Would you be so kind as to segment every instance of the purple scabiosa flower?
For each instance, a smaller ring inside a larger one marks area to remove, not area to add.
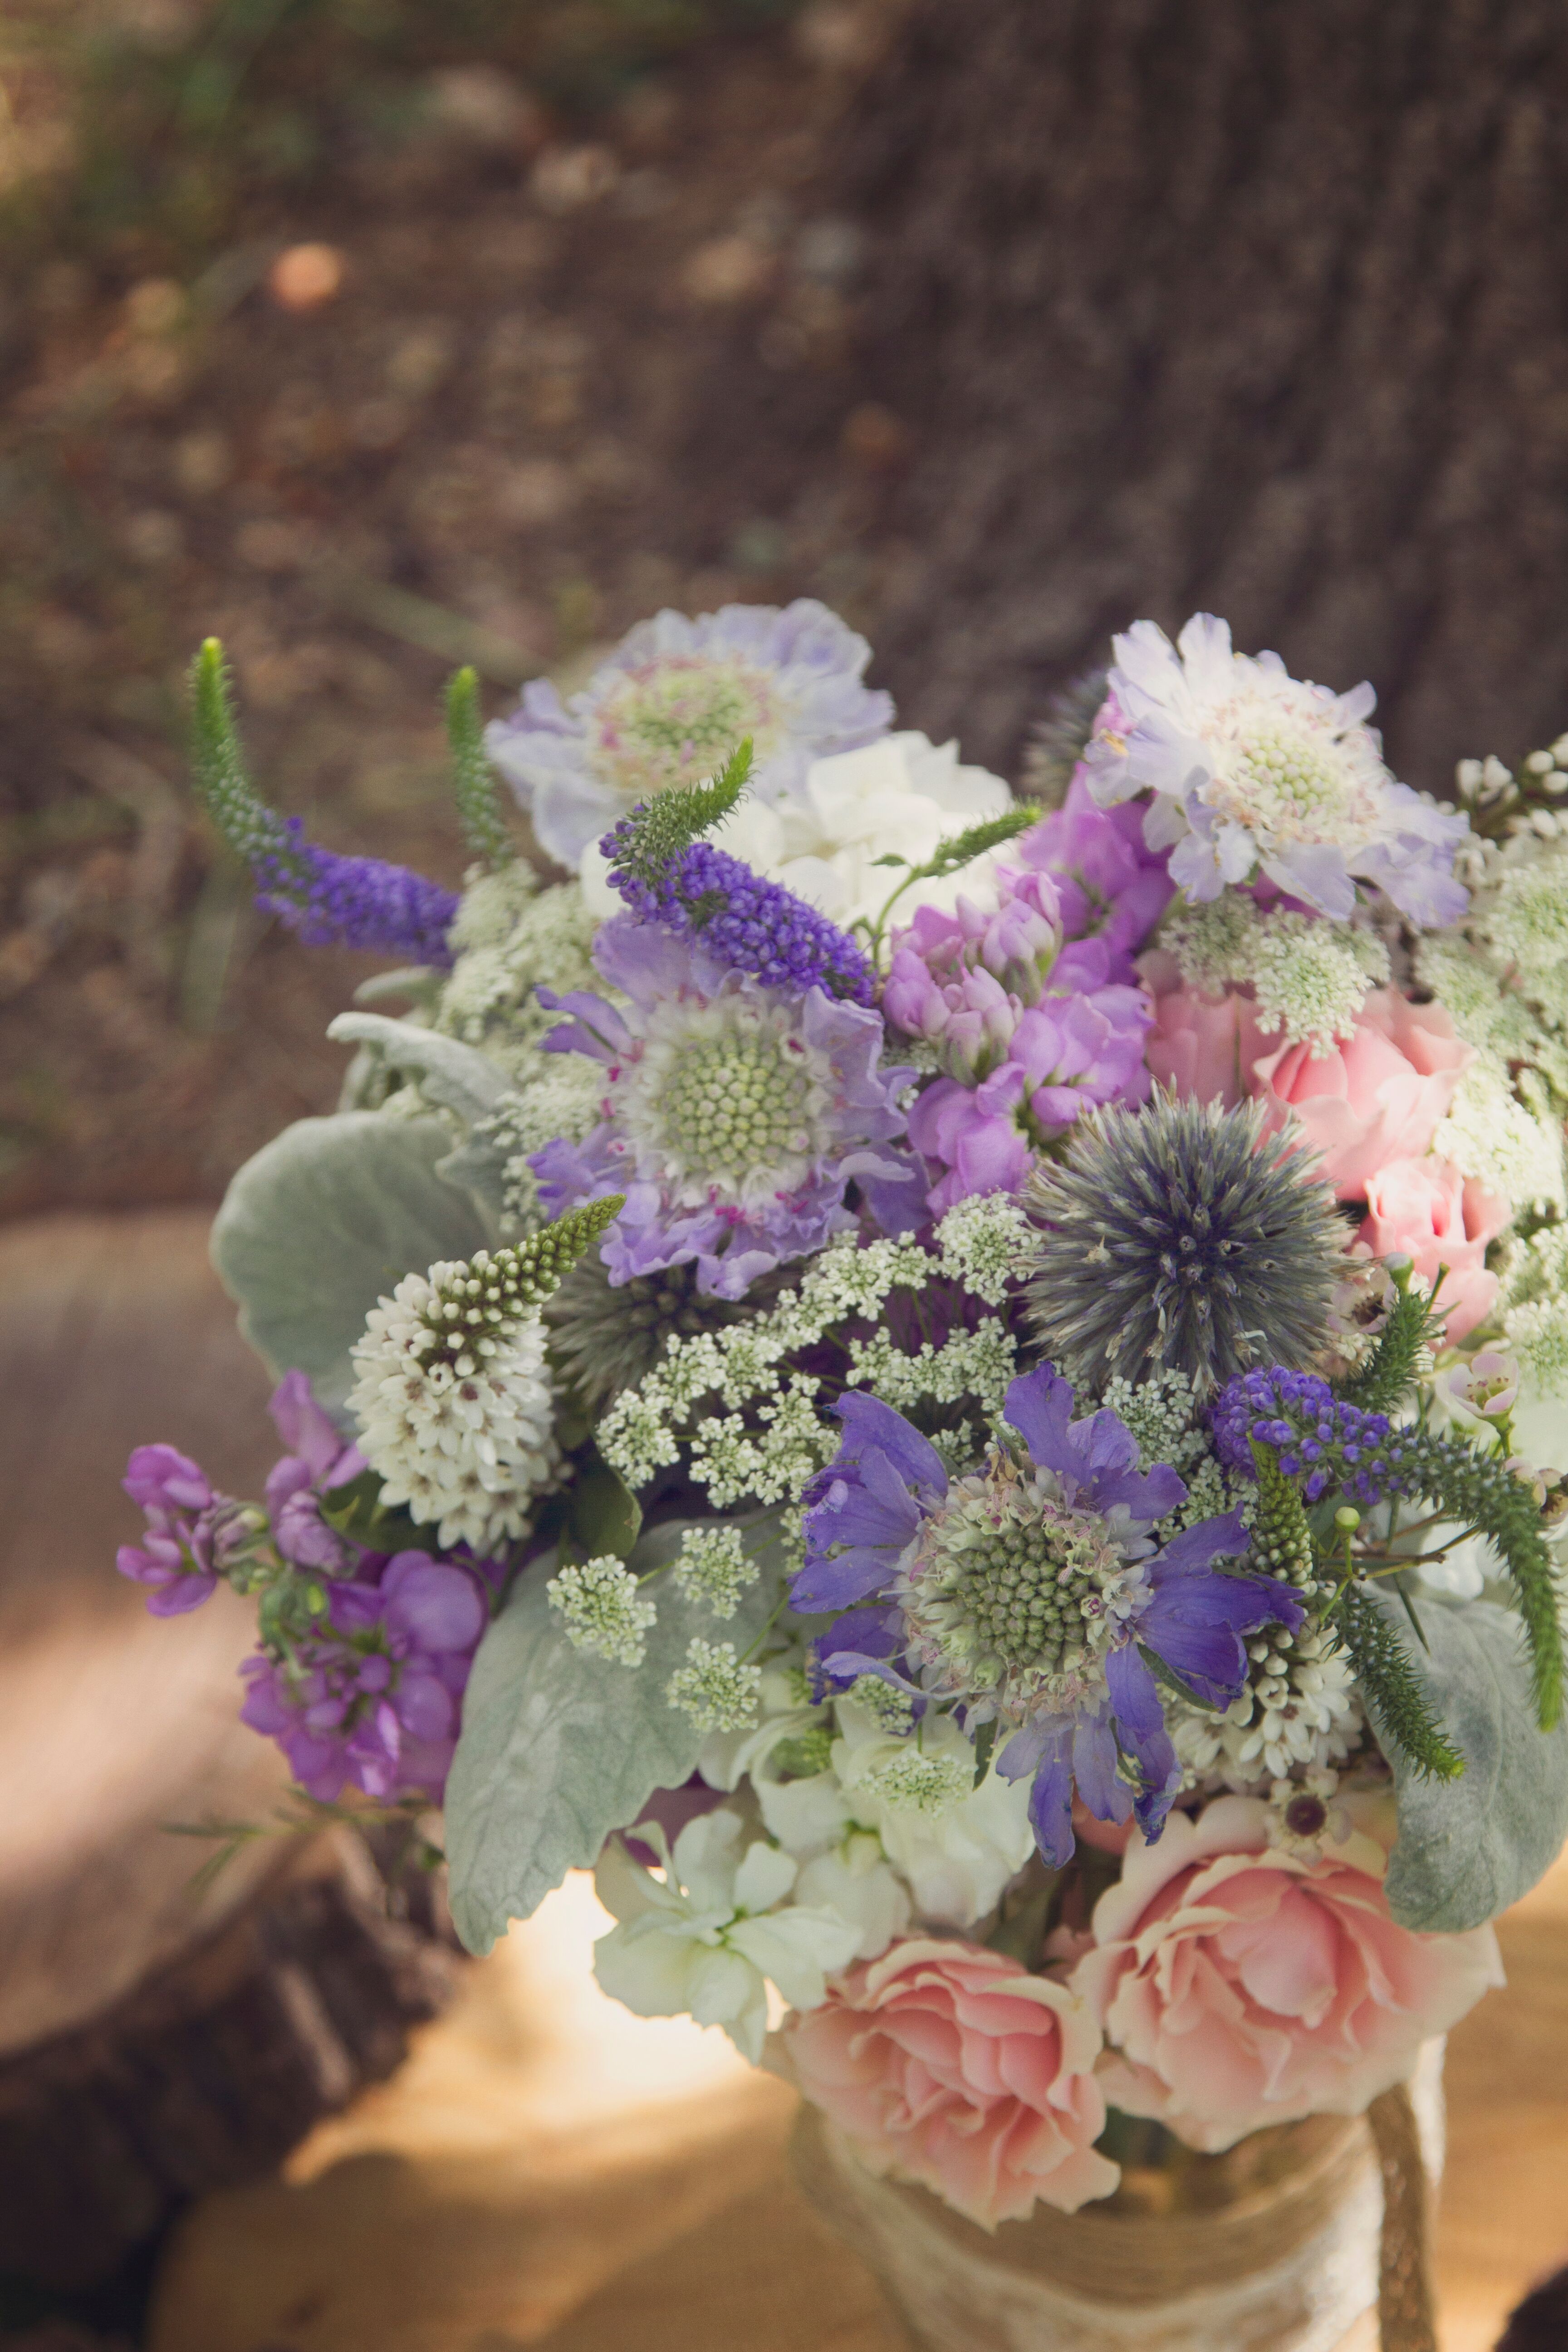
[[[1226,885],[1247,884],[1259,870],[1289,895],[1331,920],[1348,919],[1356,900],[1356,877],[1371,882],[1417,926],[1438,929],[1459,920],[1469,900],[1453,868],[1469,822],[1395,782],[1383,761],[1380,736],[1365,724],[1376,698],[1367,683],[1344,695],[1289,677],[1277,654],[1235,654],[1227,624],[1205,614],[1190,619],[1174,646],[1153,623],[1142,620],[1115,640],[1108,706],[1085,752],[1083,772],[1102,806],[1152,792],[1144,834],[1151,848],[1171,847],[1170,875],[1192,900],[1215,899]]]
[[[215,1549],[236,1506],[215,1489],[198,1465],[165,1443],[135,1447],[129,1457],[122,1490],[144,1510],[147,1525],[142,1544],[120,1546],[116,1561],[118,1571],[146,1588],[149,1612],[160,1615],[181,1614],[202,1604],[215,1590],[219,1571]]]
[[[606,1074],[601,1121],[580,1146],[557,1139],[531,1158],[544,1211],[552,1217],[585,1201],[624,1192],[626,1204],[600,1246],[613,1285],[694,1260],[699,1291],[731,1300],[780,1262],[816,1251],[856,1222],[844,1199],[851,1178],[887,1230],[909,1231],[923,1220],[919,1165],[900,1142],[905,1123],[897,1100],[911,1072],[879,1067],[884,1025],[873,1009],[832,1001],[817,987],[787,994],[726,968],[700,942],[623,916],[602,928],[593,951],[601,973],[631,1001],[620,1011],[584,991],[559,998],[542,989],[540,1002],[574,1016],[545,1041],[548,1050],[582,1052],[603,1063]]]
[[[1166,851],[1151,851],[1144,842],[1142,808],[1127,804],[1102,809],[1097,805],[1083,773],[1071,781],[1063,804],[1012,844],[1012,855],[1052,878],[1058,896],[1065,940],[1100,940],[1110,954],[1106,981],[1129,984],[1136,978],[1132,960],[1147,940],[1173,892]]]
[[[1011,1383],[1004,1412],[1023,1447],[997,1444],[978,1472],[951,1480],[935,1449],[899,1414],[875,1398],[850,1393],[837,1407],[847,1432],[838,1456],[806,1488],[805,1564],[792,1584],[792,1603],[802,1612],[847,1611],[816,1648],[823,1676],[842,1687],[867,1672],[962,1709],[967,1727],[992,1721],[1005,1738],[997,1765],[1005,1778],[1032,1781],[1030,1811],[1041,1853],[1056,1867],[1071,1856],[1073,1788],[1097,1819],[1121,1822],[1134,1814],[1146,1838],[1156,1838],[1181,1778],[1148,1652],[1204,1702],[1222,1707],[1240,1693],[1249,1667],[1243,1638],[1273,1622],[1296,1632],[1305,1616],[1295,1591],[1276,1580],[1215,1570],[1215,1558],[1245,1552],[1249,1539],[1237,1512],[1209,1518],[1156,1547],[1150,1529],[1186,1499],[1184,1482],[1166,1465],[1141,1472],[1137,1441],[1109,1408],[1075,1421],[1070,1386],[1046,1365]]]
[[[1405,1456],[1402,1437],[1384,1412],[1369,1412],[1336,1399],[1327,1382],[1317,1376],[1275,1366],[1237,1374],[1222,1390],[1211,1412],[1216,1451],[1224,1463],[1252,1476],[1257,1473],[1249,1442],[1255,1437],[1277,1450],[1279,1467],[1289,1476],[1301,1478],[1305,1500],[1314,1504],[1331,1490],[1342,1492],[1363,1509],[1404,1489]]]
[[[321,1630],[293,1641],[281,1654],[258,1654],[240,1669],[248,1687],[241,1719],[281,1746],[300,1787],[319,1801],[334,1802],[348,1784],[380,1801],[423,1797],[439,1803],[457,1741],[462,1695],[489,1612],[476,1574],[416,1550],[393,1555],[377,1584],[339,1581],[329,1588],[327,1618]]]
[[[700,936],[706,950],[719,962],[773,986],[802,993],[816,985],[832,996],[862,1004],[870,1003],[875,980],[870,961],[857,943],[812,907],[779,884],[763,879],[741,860],[701,841],[693,843],[669,860],[654,887],[614,865],[625,822],[598,845],[612,866],[611,885],[641,919],[659,922],[683,937]]]
[[[313,1394],[309,1376],[300,1370],[289,1371],[271,1398],[268,1408],[282,1443],[291,1449],[269,1472],[263,1493],[277,1548],[283,1558],[296,1567],[332,1576],[352,1573],[356,1550],[323,1520],[319,1504],[321,1494],[359,1475],[368,1466],[357,1446],[345,1442]]]
[[[784,609],[736,604],[692,619],[667,609],[634,629],[565,706],[548,681],[531,681],[517,711],[486,729],[486,751],[530,814],[537,838],[549,854],[574,870],[588,845],[636,803],[668,786],[694,784],[710,776],[742,738],[753,743],[752,790],[766,802],[798,795],[812,760],[865,746],[887,731],[893,717],[890,698],[862,684],[870,647],[830,610],[813,599],[798,599]]]
[[[446,936],[460,903],[454,893],[407,868],[373,858],[338,855],[303,840],[301,820],[290,817],[281,829],[287,839],[256,851],[252,859],[258,907],[276,915],[308,945],[341,945],[444,970],[454,961]]]

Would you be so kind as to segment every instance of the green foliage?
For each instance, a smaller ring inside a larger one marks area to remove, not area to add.
[[[1364,1586],[1352,1585],[1339,1598],[1334,1619],[1386,1750],[1392,1755],[1394,1749],[1417,1774],[1446,1781],[1456,1780],[1466,1769],[1466,1758],[1451,1745],[1433,1709],[1411,1655],[1382,1606]]]
[[[388,1507],[382,1504],[382,1479],[378,1473],[368,1468],[353,1479],[327,1490],[319,1502],[321,1516],[337,1533],[372,1551],[393,1553],[416,1549],[439,1556],[441,1549],[436,1527],[416,1522],[404,1506]]]
[[[191,752],[195,789],[210,818],[236,852],[250,865],[265,856],[294,863],[294,854],[283,819],[257,794],[246,770],[232,705],[227,669],[221,643],[216,638],[205,639],[190,669],[192,722]]]
[[[442,1260],[470,1259],[488,1238],[476,1206],[468,1194],[442,1180],[437,1166],[450,1149],[450,1136],[439,1120],[394,1120],[368,1111],[298,1121],[271,1140],[236,1174],[215,1222],[210,1248],[217,1273],[240,1307],[240,1328],[277,1378],[292,1367],[309,1373],[322,1405],[346,1428],[345,1400],[353,1381],[350,1355],[372,1307],[406,1274]]]
[[[485,752],[478,677],[472,666],[455,672],[446,689],[446,713],[455,800],[466,841],[479,861],[492,872],[514,861],[516,851],[502,814],[490,764]]]
[[[670,787],[635,807],[616,827],[616,866],[628,876],[650,887],[656,885],[671,860],[728,815],[737,803],[750,778],[754,751],[750,738],[743,740],[716,776],[698,785]]]
[[[703,1737],[688,1716],[668,1704],[664,1686],[683,1662],[692,1635],[712,1631],[707,1608],[666,1580],[658,1588],[658,1622],[648,1632],[644,1664],[632,1669],[574,1648],[544,1589],[556,1563],[549,1554],[526,1569],[481,1644],[465,1696],[463,1725],[444,1801],[452,1913],[458,1932],[469,1950],[484,1953],[513,1918],[525,1918],[571,1869],[592,1866],[609,1833],[636,1821],[655,1789],[679,1787],[693,1770]],[[777,1601],[784,1562],[775,1514],[752,1520],[752,1547],[763,1573],[744,1593],[726,1631],[741,1651],[759,1635]],[[641,1579],[672,1567],[689,1521],[675,1521],[643,1535],[629,1557],[628,1567]]]
[[[930,860],[910,872],[906,886],[919,880],[940,879],[952,874],[975,858],[1005,845],[1040,821],[1038,804],[1024,803],[995,816],[980,821],[942,844]]]
[[[1528,1892],[1556,1858],[1568,1833],[1568,1722],[1542,1734],[1531,1717],[1529,1664],[1515,1612],[1481,1601],[1455,1606],[1433,1600],[1422,1608],[1428,1649],[1418,1658],[1405,1653],[1406,1670],[1421,1681],[1426,1703],[1467,1760],[1462,1778],[1444,1780],[1423,1769],[1391,1738],[1385,1741],[1398,1802],[1398,1835],[1384,1884],[1391,1910],[1402,1926],[1428,1932],[1459,1932],[1485,1924]],[[1399,1642],[1396,1599],[1368,1590],[1360,1595],[1363,1610],[1383,1617],[1390,1640]],[[1365,1692],[1380,1738],[1384,1727],[1375,1694]]]
[[[570,1489],[562,1549],[563,1559],[569,1552],[584,1559],[609,1555],[626,1559],[635,1549],[642,1529],[642,1507],[616,1471],[595,1450],[579,1468]]]
[[[335,1015],[326,1033],[333,1041],[368,1046],[393,1067],[416,1072],[426,1099],[453,1112],[470,1127],[492,1112],[509,1091],[507,1079],[494,1060],[476,1049],[433,1029],[365,1011]]]
[[[1433,1296],[1415,1292],[1410,1286],[1409,1268],[1395,1277],[1396,1295],[1373,1355],[1353,1378],[1335,1389],[1343,1401],[1367,1411],[1392,1412],[1413,1384],[1422,1350],[1430,1344],[1434,1333],[1441,1333],[1443,1318]]]
[[[1442,1507],[1447,1517],[1468,1524],[1491,1538],[1515,1582],[1531,1656],[1534,1712],[1542,1730],[1551,1730],[1562,1714],[1563,1664],[1556,1580],[1538,1507],[1529,1488],[1510,1471],[1504,1460],[1464,1442],[1414,1428],[1398,1432],[1406,1492],[1414,1488]]]

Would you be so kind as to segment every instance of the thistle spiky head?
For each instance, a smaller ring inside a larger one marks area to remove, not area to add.
[[[1261,1105],[1224,1108],[1160,1094],[1141,1111],[1109,1106],[1080,1118],[1061,1161],[1038,1163],[1026,1189],[1025,1202],[1038,1229],[1025,1299],[1042,1347],[1073,1383],[1099,1390],[1113,1376],[1137,1382],[1162,1368],[1180,1370],[1201,1395],[1256,1361],[1308,1367],[1322,1347],[1347,1231],[1311,1157],[1289,1139],[1265,1135]]]

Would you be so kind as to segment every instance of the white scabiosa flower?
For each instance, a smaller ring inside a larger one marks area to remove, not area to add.
[[[1261,873],[1322,915],[1342,921],[1352,912],[1356,877],[1371,881],[1415,923],[1437,929],[1463,916],[1468,894],[1454,876],[1456,853],[1468,833],[1468,822],[1395,782],[1383,761],[1380,739],[1366,724],[1376,698],[1365,683],[1343,695],[1289,677],[1277,654],[1237,655],[1226,622],[1202,614],[1188,621],[1174,646],[1153,623],[1142,620],[1115,640],[1106,705],[1084,756],[1090,789],[1102,806],[1152,790],[1149,845],[1173,845],[1170,874],[1192,900],[1210,899]]]
[[[603,1989],[639,2016],[689,2014],[701,2025],[720,2025],[753,2065],[760,2062],[767,2019],[767,1987],[770,1981],[795,2010],[811,2010],[824,2001],[828,1976],[851,1963],[861,1937],[858,1925],[822,1906],[787,1901],[796,1886],[797,1863],[763,1839],[744,1844],[744,1825],[738,1813],[721,1808],[686,1825],[670,1852],[657,1824],[638,1824],[637,1837],[658,1852],[665,1867],[662,1880],[634,1864],[618,1841],[611,1841],[595,1872],[595,1891],[618,1925],[595,1945],[595,1973]]]
[[[638,1581],[618,1557],[603,1554],[580,1564],[568,1565],[547,1581],[546,1591],[550,1606],[561,1612],[566,1634],[573,1646],[630,1668],[642,1664],[646,1653],[646,1635],[657,1621],[657,1605],[639,1592]]]

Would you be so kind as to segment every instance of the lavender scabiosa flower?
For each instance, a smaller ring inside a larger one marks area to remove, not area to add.
[[[927,1200],[937,1214],[976,1193],[1017,1191],[1037,1152],[1095,1104],[1146,1100],[1151,1083],[1143,1057],[1143,1037],[1152,1013],[1139,988],[1108,981],[1112,951],[1097,937],[1063,945],[1060,902],[1054,882],[1045,872],[1003,869],[997,875],[999,905],[988,911],[962,898],[953,914],[922,907],[896,940],[883,1004],[890,1022],[934,1048],[942,1076],[921,1095],[910,1114],[910,1138],[938,1173]]]
[[[1469,900],[1453,868],[1469,823],[1395,782],[1383,761],[1380,737],[1365,724],[1376,698],[1367,683],[1344,695],[1289,677],[1277,654],[1237,655],[1226,622],[1198,614],[1184,628],[1174,648],[1155,624],[1142,620],[1115,640],[1107,709],[1085,753],[1084,773],[1102,806],[1152,791],[1145,835],[1152,846],[1171,846],[1170,875],[1192,900],[1214,899],[1226,885],[1247,884],[1259,870],[1282,890],[1331,919],[1346,920],[1355,904],[1357,877],[1375,885],[1413,923],[1438,929],[1460,919]]]
[[[339,1580],[329,1587],[325,1622],[272,1653],[259,1654],[240,1669],[248,1685],[241,1719],[281,1746],[300,1787],[320,1801],[332,1802],[351,1785],[381,1801],[422,1797],[438,1804],[456,1745],[462,1695],[489,1613],[484,1591],[475,1572],[414,1549],[392,1556],[377,1584]]]
[[[635,628],[566,705],[548,681],[531,681],[516,711],[486,730],[486,750],[531,815],[536,835],[551,856],[574,869],[588,845],[636,803],[666,787],[695,783],[711,773],[736,742],[749,736],[754,748],[753,790],[769,802],[798,794],[812,760],[864,746],[886,732],[893,717],[890,698],[862,685],[870,647],[815,599],[800,599],[783,609],[734,604],[693,619],[668,610]]]
[[[1214,1403],[1212,1421],[1217,1454],[1223,1462],[1248,1475],[1255,1475],[1251,1441],[1257,1438],[1277,1450],[1279,1468],[1288,1475],[1301,1478],[1304,1499],[1314,1504],[1331,1489],[1341,1491],[1363,1508],[1371,1507],[1404,1486],[1405,1445],[1388,1415],[1335,1399],[1328,1383],[1317,1376],[1276,1366],[1242,1373],[1228,1382]]]
[[[1100,1387],[1112,1376],[1138,1382],[1161,1368],[1180,1370],[1201,1394],[1264,1355],[1284,1361],[1309,1361],[1326,1338],[1347,1234],[1313,1158],[1285,1139],[1264,1135],[1260,1104],[1235,1109],[1162,1096],[1137,1117],[1115,1108],[1081,1120],[1061,1162],[1035,1171],[1025,1201],[1039,1229],[1030,1267],[1027,1310],[1044,1348],[1074,1379]]]
[[[695,1260],[699,1292],[733,1300],[780,1262],[816,1251],[856,1222],[844,1196],[852,1178],[881,1223],[900,1231],[921,1221],[919,1168],[900,1142],[905,1126],[897,1097],[912,1073],[879,1067],[884,1024],[872,1009],[834,1001],[815,986],[801,993],[780,992],[725,967],[704,945],[623,916],[600,930],[594,955],[602,975],[630,1001],[620,1010],[584,992],[541,1000],[573,1016],[545,1042],[552,1051],[587,1054],[605,1068],[602,1120],[581,1145],[555,1141],[531,1158],[542,1201],[552,1213],[624,1191],[626,1205],[601,1244],[604,1262],[615,1285]]]
[[[341,855],[305,841],[300,818],[286,820],[279,842],[252,857],[258,907],[279,917],[306,944],[343,946],[444,970],[454,961],[446,936],[460,904],[455,893],[410,869],[374,858]]]
[[[1005,1396],[1005,1432],[975,1473],[952,1480],[933,1446],[879,1399],[850,1393],[837,1407],[847,1431],[838,1456],[806,1488],[805,1564],[792,1584],[792,1603],[803,1612],[847,1611],[816,1649],[825,1680],[841,1689],[867,1673],[962,1711],[968,1729],[991,1722],[1005,1738],[997,1765],[1005,1778],[1031,1781],[1030,1813],[1042,1854],[1058,1867],[1073,1853],[1073,1789],[1099,1820],[1135,1819],[1147,1838],[1157,1837],[1181,1778],[1148,1651],[1190,1691],[1209,1705],[1226,1706],[1244,1688],[1249,1665],[1243,1638],[1273,1622],[1295,1632],[1305,1615],[1295,1591],[1276,1580],[1214,1570],[1215,1558],[1246,1552],[1249,1539],[1237,1512],[1204,1520],[1157,1548],[1150,1529],[1186,1500],[1186,1485],[1168,1465],[1141,1472],[1137,1441],[1110,1410],[1073,1420],[1073,1390],[1047,1365],[1013,1381]]]
[[[779,884],[763,879],[740,859],[699,840],[671,859],[652,885],[616,866],[616,852],[624,825],[606,835],[598,846],[612,865],[611,885],[641,919],[658,921],[682,936],[700,936],[710,956],[734,971],[751,974],[769,985],[802,993],[816,985],[831,996],[863,1004],[870,1003],[875,981],[871,964],[858,944],[815,908]]]

